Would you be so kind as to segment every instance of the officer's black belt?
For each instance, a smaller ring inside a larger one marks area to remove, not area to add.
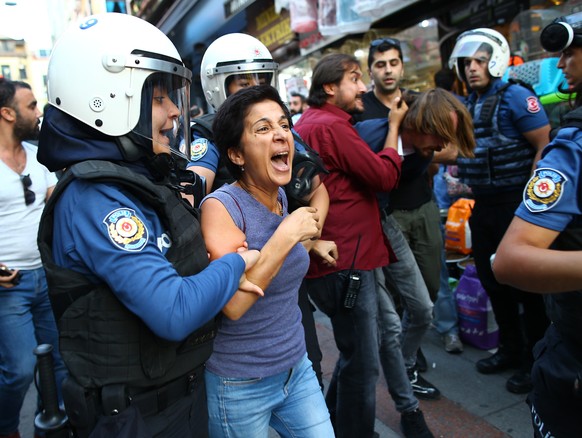
[[[123,401],[118,400],[114,401],[105,395],[109,392],[105,386],[102,390],[102,405],[105,415],[115,415],[121,412],[130,405],[137,407],[143,418],[158,414],[176,402],[193,392],[203,377],[204,366],[203,365],[190,372],[186,375],[176,379],[163,386],[143,392],[132,394],[132,389],[129,389],[129,394],[125,397]]]
[[[184,376],[173,381],[162,387],[139,394],[131,397],[130,403],[139,409],[143,417],[154,415],[164,410],[169,406],[178,401],[195,390],[195,387],[203,377],[204,366],[201,366]]]

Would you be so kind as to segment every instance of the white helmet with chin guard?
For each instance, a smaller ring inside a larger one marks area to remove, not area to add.
[[[464,67],[464,58],[472,58],[476,57],[477,52],[486,52],[489,58],[488,65],[488,71],[491,76],[497,78],[502,77],[508,67],[510,55],[510,51],[508,43],[504,36],[497,31],[487,28],[480,28],[464,32],[458,37],[454,48],[449,60],[449,68],[456,68],[457,76],[464,82],[466,82]]]
[[[234,78],[243,78],[247,85],[269,84],[276,87],[276,76],[278,65],[273,59],[271,54],[265,45],[255,38],[249,35],[240,33],[233,33],[219,37],[208,47],[203,57],[201,65],[201,83],[207,103],[216,110],[220,107],[229,95],[228,86]]]
[[[165,34],[148,22],[130,15],[115,13],[105,13],[88,17],[65,32],[53,49],[48,68],[48,97],[49,103],[74,118],[107,135],[117,137],[132,133],[146,140],[142,143],[151,145],[156,134],[152,132],[152,106],[155,90],[163,89],[174,105],[173,128],[160,133],[170,139],[169,144],[171,151],[189,155],[189,142],[184,142],[184,138],[189,138],[189,95],[191,72],[185,67],[175,46]],[[168,146],[168,140],[163,140],[161,144]]]

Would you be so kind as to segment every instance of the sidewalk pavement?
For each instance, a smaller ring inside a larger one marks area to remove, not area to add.
[[[463,353],[455,355],[445,352],[439,336],[434,331],[430,331],[423,342],[422,348],[430,368],[422,376],[439,388],[442,394],[441,399],[437,401],[419,401],[426,420],[435,437],[458,438],[531,438],[533,431],[524,395],[516,395],[508,392],[505,388],[505,382],[512,375],[511,371],[495,375],[482,375],[475,370],[475,361],[488,356],[490,352],[479,350],[466,345]],[[380,438],[397,438],[402,436],[399,427],[400,415],[395,409],[382,375],[377,386],[377,396],[376,431],[380,434]],[[329,382],[338,355],[329,319],[320,312],[315,311],[316,326],[323,355],[322,365],[325,383]],[[34,411],[36,404],[36,390],[32,384],[22,409],[20,430],[23,438],[33,438]],[[279,436],[271,431],[270,438]]]
[[[450,354],[445,352],[440,336],[432,329],[425,337],[421,346],[430,368],[422,376],[436,386],[443,393],[439,401],[420,401],[420,406],[429,427],[436,437],[459,438],[531,438],[533,431],[527,405],[525,401],[525,395],[512,394],[505,389],[505,381],[514,373],[510,371],[495,375],[482,375],[476,371],[475,362],[493,352],[483,351],[466,345],[462,354]],[[376,429],[381,438],[393,438],[402,436],[399,427],[400,415],[395,409],[382,374],[377,386]],[[329,381],[338,356],[329,319],[318,310],[315,314],[319,342],[323,353],[322,366],[325,380]]]

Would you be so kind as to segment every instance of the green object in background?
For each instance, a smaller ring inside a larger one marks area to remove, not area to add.
[[[543,105],[549,105],[558,103],[567,102],[570,100],[574,100],[576,96],[576,93],[570,94],[563,93],[557,92],[547,94],[539,97],[540,103]]]
[[[449,277],[449,286],[451,290],[452,291],[454,292],[455,291],[459,281],[458,279],[451,277]]]

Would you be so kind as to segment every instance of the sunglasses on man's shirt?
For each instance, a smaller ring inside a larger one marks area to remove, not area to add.
[[[34,192],[30,189],[32,182],[29,174],[27,175],[21,175],[20,178],[23,186],[24,192],[25,203],[27,206],[30,205],[35,202],[36,197]]]

